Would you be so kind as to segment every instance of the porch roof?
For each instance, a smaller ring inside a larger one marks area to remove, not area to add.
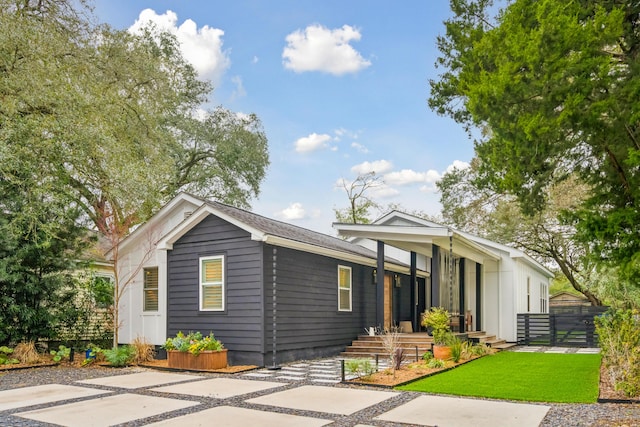
[[[386,244],[401,249],[432,257],[432,245],[434,244],[448,251],[451,237],[452,239],[454,255],[466,258],[482,264],[487,260],[498,261],[502,258],[499,254],[470,240],[456,231],[446,227],[437,227],[414,225],[407,226],[401,225],[367,224],[333,223],[333,226],[341,236],[368,239],[382,241]]]

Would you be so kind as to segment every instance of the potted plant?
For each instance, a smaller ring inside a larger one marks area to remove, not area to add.
[[[225,368],[227,365],[227,350],[219,340],[215,339],[214,334],[210,333],[208,336],[204,336],[199,332],[191,332],[187,335],[180,332],[173,338],[168,338],[163,347],[167,352],[168,367],[175,368],[199,370],[211,370]]]
[[[448,360],[451,356],[451,351],[450,346],[456,339],[455,335],[450,330],[450,317],[448,311],[441,307],[433,307],[422,314],[421,325],[431,330],[434,342],[433,350],[435,359]]]

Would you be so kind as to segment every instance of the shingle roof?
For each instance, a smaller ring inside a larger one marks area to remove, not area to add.
[[[269,218],[238,208],[213,201],[205,201],[208,205],[265,234],[315,246],[370,258],[377,259],[377,254],[373,251],[361,246],[321,233]],[[400,265],[406,265],[403,263],[390,257],[385,257],[385,261]]]

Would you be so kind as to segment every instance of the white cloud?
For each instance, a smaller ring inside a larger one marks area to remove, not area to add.
[[[284,220],[297,220],[304,219],[306,215],[305,209],[304,209],[302,203],[294,202],[284,209],[276,214],[275,216]]]
[[[314,151],[316,150],[327,147],[327,143],[332,139],[330,135],[326,134],[319,134],[313,133],[308,136],[300,138],[295,142],[295,151],[301,153]]]
[[[455,169],[462,170],[466,169],[470,167],[470,163],[458,160],[454,160],[453,163],[446,168],[446,172],[450,172],[454,170]]]
[[[231,78],[232,83],[236,86],[232,94],[232,99],[235,99],[240,98],[246,96],[246,91],[243,85],[243,82],[241,77],[239,76],[235,76]]]
[[[435,170],[429,170],[426,172],[418,172],[408,169],[402,169],[404,170],[389,173],[384,175],[384,181],[392,185],[405,185],[417,183],[435,183],[440,179],[441,175]]]
[[[287,45],[284,49],[282,54],[284,67],[295,72],[319,71],[337,75],[357,72],[371,65],[370,61],[364,59],[349,43],[360,40],[362,34],[355,28],[345,24],[342,28],[332,30],[320,25],[312,25],[303,30],[297,30],[286,36]]]
[[[369,152],[368,148],[363,145],[356,142],[352,142],[351,145],[351,147],[355,149],[359,152],[365,154],[369,153]]]
[[[196,23],[190,19],[185,20],[181,25],[177,25],[178,19],[177,14],[170,10],[160,15],[151,9],[146,9],[140,12],[139,17],[128,30],[133,33],[139,32],[142,28],[150,23],[154,24],[160,29],[175,35],[180,44],[184,58],[193,65],[195,69],[201,77],[212,80],[215,84],[219,82],[223,74],[230,65],[227,53],[222,50],[224,30],[213,28],[206,25],[198,29]]]
[[[393,166],[392,163],[386,160],[379,160],[372,162],[364,162],[360,164],[356,165],[351,168],[351,171],[360,175],[369,173],[374,172],[379,175],[391,170]]]

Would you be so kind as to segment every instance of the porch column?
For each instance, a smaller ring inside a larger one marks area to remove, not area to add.
[[[418,305],[419,297],[418,293],[417,274],[417,255],[415,251],[411,251],[410,256],[410,275],[411,297],[410,301],[412,308],[412,325],[413,331],[419,331],[419,320]]]
[[[466,312],[465,307],[465,258],[460,258],[459,265],[459,312],[460,332],[464,332],[465,326],[465,316]]]
[[[383,329],[384,327],[384,285],[385,277],[384,258],[385,260],[384,249],[385,245],[383,241],[377,241],[377,272],[376,295],[376,325]]]
[[[482,292],[482,264],[476,262],[476,293],[475,300],[476,298],[475,323],[475,330],[478,331],[482,330],[481,324]]]
[[[440,285],[441,287],[440,278],[440,248],[436,245],[432,245],[431,272],[431,307],[439,307],[440,305]],[[426,307],[428,310],[430,307]]]

